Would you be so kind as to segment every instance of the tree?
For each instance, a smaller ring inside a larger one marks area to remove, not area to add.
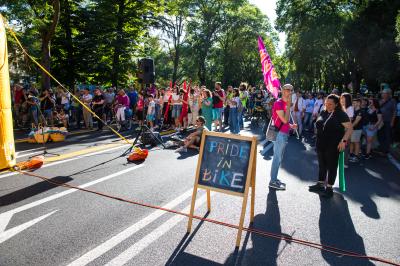
[[[41,41],[40,49],[41,53],[41,65],[48,71],[50,71],[51,58],[50,49],[50,44],[56,30],[58,24],[60,13],[60,1],[56,0],[38,1],[40,0],[22,1],[17,1],[0,1],[0,6],[6,7],[5,11],[11,20],[15,20],[17,25],[19,25],[22,30],[28,31],[33,28]],[[42,75],[42,86],[45,90],[50,88],[50,78],[43,70]]]
[[[345,0],[329,1],[304,0],[300,1],[286,0],[279,0],[277,4],[277,29],[286,32],[288,37],[287,44],[287,55],[294,68],[292,75],[295,83],[306,89],[317,89],[324,88],[328,90],[334,87],[342,87],[345,91],[348,83],[352,82],[355,93],[359,90],[361,79],[365,79],[368,86],[377,90],[380,82],[386,82],[396,86],[399,82],[399,59],[392,55],[398,52],[395,42],[395,18],[400,7],[400,2],[395,0],[379,1],[349,1]]]
[[[234,9],[243,1],[217,0],[200,0],[192,2],[191,9],[193,10],[193,14],[187,28],[188,34],[188,42],[196,52],[194,55],[194,59],[198,67],[197,75],[201,84],[206,84],[207,74],[207,68],[206,61],[212,46],[218,35],[218,34],[226,20],[226,16],[228,9]]]
[[[229,10],[226,15],[226,20],[217,39],[217,44],[213,49],[213,53],[212,58],[219,60],[213,63],[219,68],[217,72],[212,72],[220,74],[216,78],[221,79],[224,85],[233,84],[238,85],[242,81],[246,81],[253,84],[258,83],[262,80],[260,61],[258,49],[257,38],[261,34],[266,42],[267,48],[272,57],[275,58],[275,49],[274,42],[277,43],[277,36],[272,32],[272,28],[267,17],[256,7],[247,3],[242,5],[238,8],[233,10]]]
[[[165,2],[165,9],[164,14],[157,18],[156,28],[161,29],[164,34],[165,34],[167,39],[163,40],[167,44],[170,56],[173,63],[172,82],[175,83],[178,78],[178,69],[181,55],[182,51],[182,46],[184,42],[185,34],[185,29],[189,12],[189,0],[171,0]],[[172,42],[172,47],[170,47],[169,42]]]

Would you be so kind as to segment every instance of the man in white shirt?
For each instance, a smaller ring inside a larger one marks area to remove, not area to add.
[[[304,118],[304,129],[308,131],[312,130],[311,129],[313,118],[314,117],[312,117],[315,104],[315,100],[312,94],[310,92],[307,96],[307,98],[304,102],[305,113]]]
[[[316,100],[314,104],[313,113],[313,120],[315,120],[318,116],[321,111],[322,107],[324,103],[323,95],[324,95],[321,91],[318,95]]]
[[[302,120],[303,120],[306,107],[305,105],[305,101],[302,96],[302,94],[298,88],[296,91],[296,92],[294,99],[292,98],[294,100],[293,103],[294,103],[292,107],[291,108],[292,113],[293,111],[295,123],[298,125],[298,132],[300,136],[302,134],[303,126]]]

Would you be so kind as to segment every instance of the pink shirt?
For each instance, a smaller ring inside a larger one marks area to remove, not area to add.
[[[289,123],[284,124],[283,125],[281,120],[278,116],[276,112],[280,110],[284,111],[285,113],[287,105],[286,102],[281,99],[279,99],[274,103],[273,108],[273,113],[272,117],[276,127],[278,128],[281,127],[280,130],[280,132],[287,134],[289,134],[290,127]]]
[[[126,95],[123,96],[119,95],[116,98],[116,99],[119,104],[126,106],[124,107],[129,107],[129,97]]]

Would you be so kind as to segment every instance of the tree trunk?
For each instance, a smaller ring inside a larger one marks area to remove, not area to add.
[[[179,63],[180,53],[180,48],[176,47],[178,48],[175,48],[174,64],[172,80],[172,82],[174,85],[177,79],[177,75]]]
[[[42,37],[42,48],[41,46],[42,54],[42,58],[41,63],[44,68],[49,72],[50,72],[50,42],[46,37]],[[42,88],[43,90],[47,90],[51,88],[51,85],[50,76],[48,75],[43,71],[42,72]]]
[[[114,47],[113,63],[112,68],[112,78],[111,76],[113,87],[114,85],[117,89],[119,84],[118,83],[120,68],[120,57],[122,49],[121,48],[123,36],[124,15],[125,7],[125,0],[119,0],[118,3],[117,27],[116,30],[117,35],[113,45]]]
[[[53,16],[52,21],[48,28],[43,28],[41,33],[42,43],[41,48],[42,54],[42,58],[41,62],[43,67],[49,72],[50,72],[50,64],[51,60],[50,47],[50,43],[51,39],[54,35],[56,27],[58,23],[60,14],[60,1],[58,0],[53,0],[52,4],[53,8]],[[50,89],[51,87],[50,78],[43,70],[42,73],[42,88],[45,89]]]
[[[63,27],[65,28],[65,39],[66,43],[67,59],[66,70],[67,74],[67,78],[66,82],[70,90],[74,90],[75,80],[75,66],[74,53],[72,37],[71,22],[71,13],[70,0],[63,0],[62,5],[63,3],[63,11],[65,15],[65,19]]]

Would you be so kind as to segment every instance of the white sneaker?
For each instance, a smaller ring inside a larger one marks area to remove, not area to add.
[[[178,153],[183,152],[187,152],[187,148],[183,146],[179,148],[174,151]]]

